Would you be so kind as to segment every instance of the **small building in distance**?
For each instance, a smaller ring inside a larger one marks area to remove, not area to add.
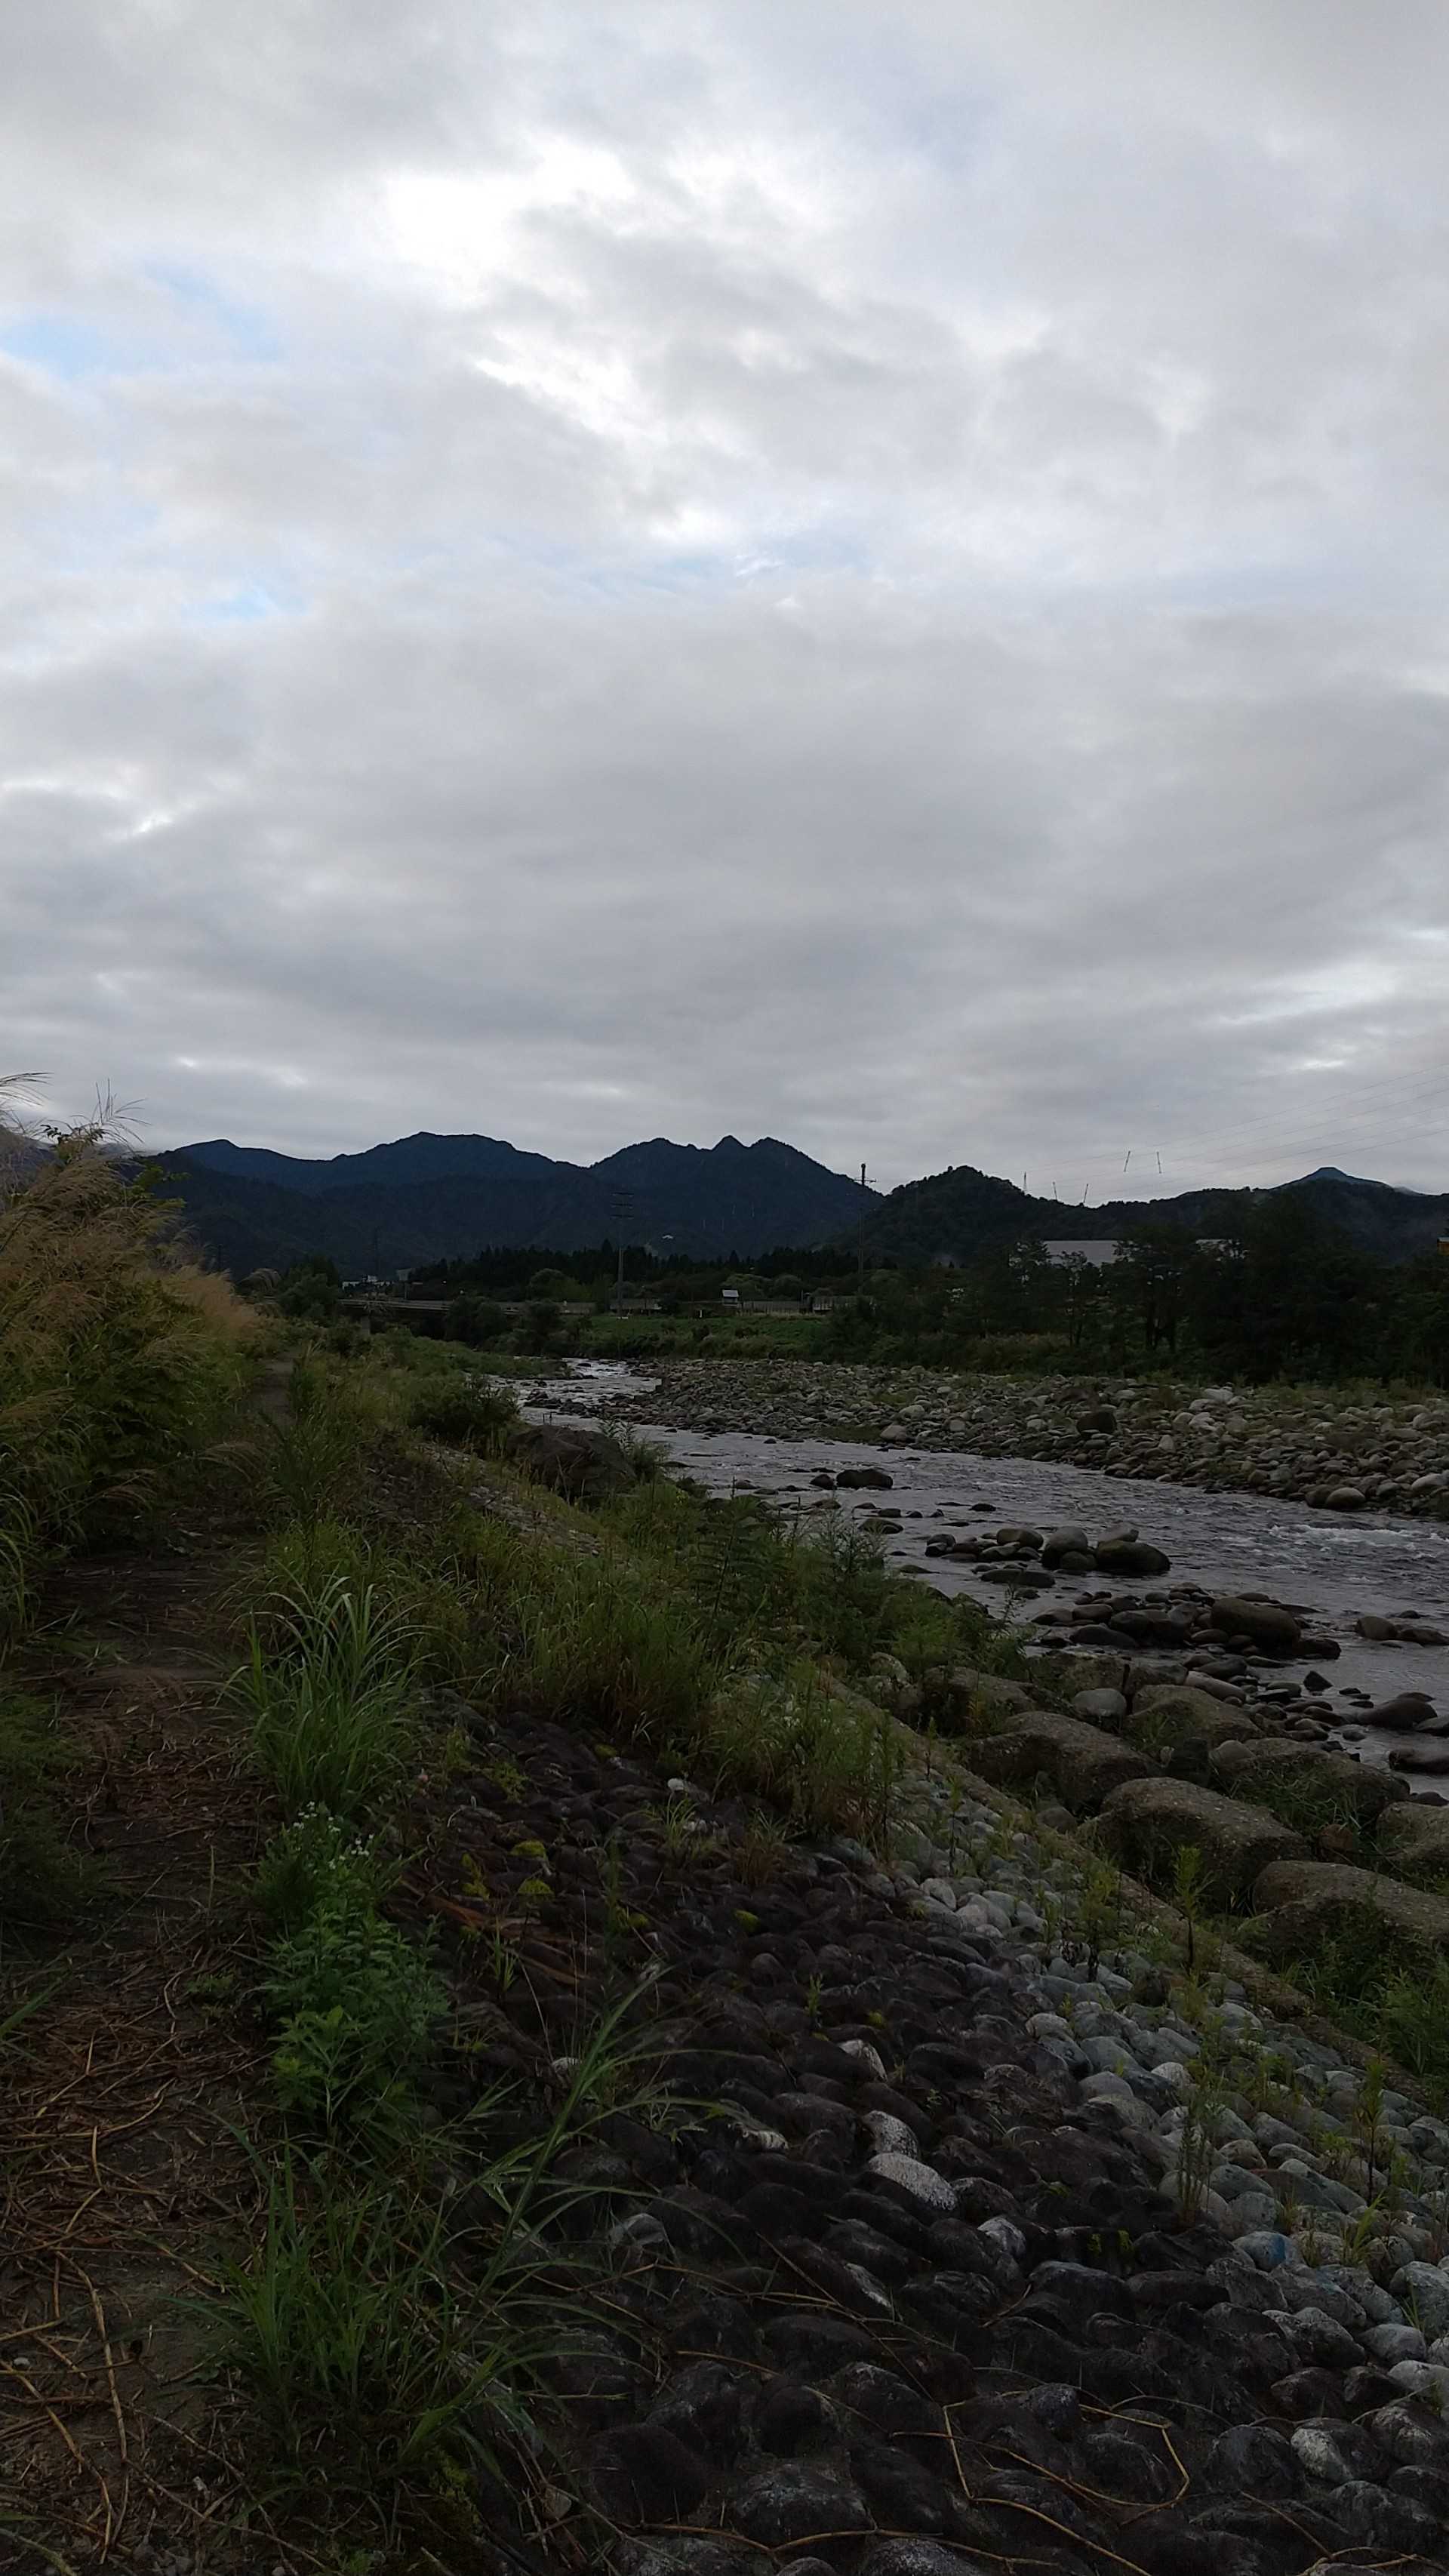
[[[1116,1262],[1121,1252],[1119,1239],[1097,1238],[1045,1239],[1042,1248],[1049,1262],[1058,1267],[1074,1261],[1081,1261],[1094,1268],[1104,1268]]]

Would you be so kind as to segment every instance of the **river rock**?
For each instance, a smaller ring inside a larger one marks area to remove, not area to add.
[[[636,1467],[620,1443],[594,1430],[522,1422],[509,1426],[503,1438],[508,1459],[534,1480],[578,1503],[590,1504],[606,1500],[635,1484]]]
[[[1406,1878],[1449,1876],[1449,1807],[1435,1806],[1411,1798],[1380,1814],[1375,1833],[1375,1849],[1391,1872]]]
[[[1281,1604],[1231,1595],[1221,1595],[1213,1600],[1210,1613],[1211,1625],[1226,1635],[1248,1637],[1254,1645],[1268,1652],[1290,1654],[1300,1645],[1302,1632],[1298,1619]]]
[[[1097,1728],[1057,1712],[1033,1711],[1010,1724],[978,1747],[973,1760],[981,1775],[997,1785],[1024,1784],[1043,1772],[1050,1777],[1065,1804],[1079,1814],[1092,1811],[1121,1783],[1142,1779],[1151,1767],[1136,1751]]]
[[[1410,1946],[1449,1952],[1449,1901],[1370,1871],[1343,1864],[1299,1859],[1276,1859],[1266,1866],[1252,1885],[1254,1909],[1268,1918],[1262,1928],[1263,1945],[1270,1955],[1281,1958],[1306,1955],[1349,1922],[1366,1914]]]
[[[1135,1742],[1168,1749],[1198,1739],[1208,1748],[1229,1742],[1248,1742],[1259,1735],[1258,1721],[1242,1705],[1223,1702],[1193,1685],[1154,1682],[1136,1690],[1126,1730]]]
[[[1154,1883],[1171,1884],[1177,1852],[1194,1845],[1203,1855],[1204,1893],[1212,1903],[1229,1905],[1245,1901],[1270,1863],[1307,1856],[1305,1838],[1266,1813],[1191,1782],[1157,1776],[1126,1781],[1108,1795],[1095,1829],[1097,1840],[1114,1858]]]
[[[1093,1560],[1098,1570],[1121,1575],[1139,1577],[1161,1574],[1170,1571],[1171,1559],[1160,1548],[1139,1539],[1122,1536],[1103,1539],[1093,1549]]]
[[[1042,1541],[1041,1554],[1043,1564],[1050,1569],[1060,1566],[1065,1559],[1082,1559],[1083,1569],[1092,1562],[1092,1544],[1086,1530],[1073,1526],[1064,1526],[1047,1532]]]
[[[1026,1684],[1005,1677],[961,1666],[951,1669],[946,1685],[947,1705],[953,1716],[981,1722],[1009,1718],[1026,1712],[1033,1707],[1033,1694]]]
[[[1422,1646],[1441,1646],[1449,1643],[1449,1632],[1433,1624],[1415,1613],[1406,1613],[1392,1624],[1397,1642]]]
[[[840,1488],[853,1489],[892,1490],[894,1480],[890,1473],[878,1467],[868,1465],[841,1469],[837,1471],[834,1482]]]
[[[1413,1731],[1436,1716],[1434,1702],[1422,1691],[1408,1690],[1364,1712],[1364,1723],[1391,1731]]]
[[[1079,1691],[1072,1700],[1072,1714],[1086,1723],[1113,1728],[1126,1718],[1128,1704],[1120,1690],[1109,1688],[1093,1688]]]
[[[1427,1777],[1442,1777],[1449,1774],[1449,1745],[1416,1741],[1409,1744],[1395,1747],[1388,1756],[1389,1767],[1396,1772]]]
[[[1259,1740],[1219,1744],[1211,1758],[1212,1768],[1231,1795],[1251,1800],[1282,1780],[1298,1781],[1307,1794],[1318,1793],[1324,1801],[1349,1807],[1361,1828],[1371,1829],[1387,1806],[1409,1801],[1405,1783],[1387,1773],[1310,1744]]]

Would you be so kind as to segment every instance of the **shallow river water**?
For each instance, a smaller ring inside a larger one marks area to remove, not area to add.
[[[1066,1464],[808,1439],[796,1441],[731,1432],[712,1434],[638,1422],[631,1409],[658,1382],[625,1366],[576,1361],[567,1376],[536,1388],[529,1414],[608,1417],[612,1403],[631,1398],[630,1428],[662,1447],[673,1464],[712,1492],[753,1491],[809,1508],[823,1500],[808,1481],[819,1469],[885,1465],[894,1482],[890,1494],[842,1492],[841,1508],[864,1519],[884,1506],[901,1511],[900,1532],[881,1534],[888,1557],[899,1565],[916,1564],[942,1593],[966,1592],[1000,1610],[1003,1595],[967,1562],[925,1556],[926,1539],[958,1524],[968,1530],[1015,1522],[1041,1528],[1078,1523],[1095,1536],[1131,1524],[1172,1558],[1172,1571],[1159,1584],[1190,1582],[1211,1590],[1261,1592],[1312,1612],[1311,1627],[1340,1641],[1341,1657],[1330,1665],[1326,1712],[1349,1719],[1359,1712],[1332,1706],[1342,1691],[1357,1687],[1379,1700],[1409,1688],[1425,1691],[1449,1714],[1449,1649],[1372,1644],[1357,1637],[1353,1623],[1363,1611],[1393,1616],[1414,1610],[1439,1626],[1449,1626],[1449,1526],[1369,1511],[1345,1518],[1296,1501],[1119,1478]],[[1069,1605],[1085,1580],[1064,1577],[1033,1606]],[[1360,1748],[1363,1758],[1383,1760],[1393,1740],[1375,1730]]]

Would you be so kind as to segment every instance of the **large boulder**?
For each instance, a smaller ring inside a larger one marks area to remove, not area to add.
[[[1436,1716],[1435,1705],[1426,1692],[1409,1688],[1364,1712],[1362,1723],[1398,1733],[1414,1731]]]
[[[519,1423],[509,1427],[504,1438],[505,1452],[511,1463],[542,1484],[576,1502],[590,1504],[604,1501],[633,1485],[637,1471],[623,1447],[603,1433],[581,1428]]]
[[[950,1671],[946,1685],[947,1724],[988,1727],[1031,1710],[1034,1694],[1025,1683],[963,1666]]]
[[[1371,1829],[1385,1808],[1409,1800],[1406,1783],[1385,1771],[1356,1763],[1347,1756],[1307,1744],[1279,1740],[1220,1744],[1212,1758],[1212,1768],[1232,1796],[1272,1804],[1278,1783],[1290,1783],[1288,1794],[1303,1811],[1299,1821],[1309,1833],[1349,1815],[1360,1829]]]
[[[1178,1852],[1194,1846],[1202,1856],[1202,1891],[1210,1903],[1229,1906],[1246,1903],[1263,1871],[1273,1862],[1307,1854],[1304,1838],[1260,1809],[1240,1803],[1193,1782],[1158,1775],[1126,1781],[1109,1794],[1096,1825],[1099,1847],[1151,1882],[1171,1887]]]
[[[1375,1847],[1387,1870],[1408,1881],[1449,1877],[1449,1806],[1429,1806],[1425,1801],[1408,1798],[1400,1805],[1385,1809],[1379,1816],[1375,1834]]]
[[[1164,1551],[1152,1544],[1133,1537],[1123,1535],[1104,1538],[1093,1549],[1093,1563],[1099,1571],[1126,1577],[1145,1577],[1163,1574],[1170,1570],[1172,1560]]]
[[[1301,1643],[1302,1631],[1298,1618],[1282,1605],[1264,1600],[1234,1595],[1222,1595],[1214,1599],[1210,1612],[1211,1625],[1228,1637],[1243,1636],[1263,1652],[1291,1654]]]
[[[1093,1812],[1119,1784],[1143,1777],[1150,1767],[1142,1757],[1113,1737],[1079,1719],[1056,1712],[1034,1711],[1012,1720],[975,1751],[973,1763],[982,1776],[999,1785],[1024,1785],[1043,1773],[1051,1779],[1063,1803],[1077,1813]]]
[[[1278,1858],[1264,1867],[1253,1886],[1254,1909],[1265,1918],[1258,1937],[1265,1952],[1275,1958],[1309,1957],[1322,1944],[1370,1917],[1382,1935],[1386,1966],[1392,1963],[1393,1946],[1449,1953],[1449,1901],[1380,1874],[1344,1863]]]
[[[1400,1619],[1364,1612],[1355,1622],[1358,1635],[1375,1642],[1394,1642],[1426,1646],[1440,1646],[1449,1643],[1449,1632],[1431,1624],[1418,1615],[1406,1613]]]
[[[1044,1535],[1041,1552],[1043,1566],[1056,1570],[1069,1561],[1071,1570],[1086,1570],[1092,1565],[1092,1543],[1085,1529],[1074,1525],[1055,1528]]]
[[[1090,1409],[1077,1418],[1077,1433],[1084,1438],[1114,1434],[1118,1427],[1118,1416],[1114,1408],[1105,1404]]]
[[[1190,1742],[1200,1742],[1207,1751],[1227,1742],[1250,1742],[1260,1734],[1257,1722],[1245,1707],[1221,1701],[1209,1693],[1191,1685],[1158,1682],[1136,1690],[1124,1730],[1134,1742],[1155,1751],[1170,1752]]]

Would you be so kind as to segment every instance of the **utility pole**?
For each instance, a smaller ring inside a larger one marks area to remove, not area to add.
[[[632,1204],[628,1192],[621,1186],[615,1199],[615,1220],[618,1240],[617,1247],[615,1311],[622,1315],[624,1302],[625,1274],[625,1245]]]
[[[858,1234],[858,1297],[863,1300],[865,1291],[865,1226],[867,1207],[867,1165],[862,1161],[860,1172],[861,1195]]]

